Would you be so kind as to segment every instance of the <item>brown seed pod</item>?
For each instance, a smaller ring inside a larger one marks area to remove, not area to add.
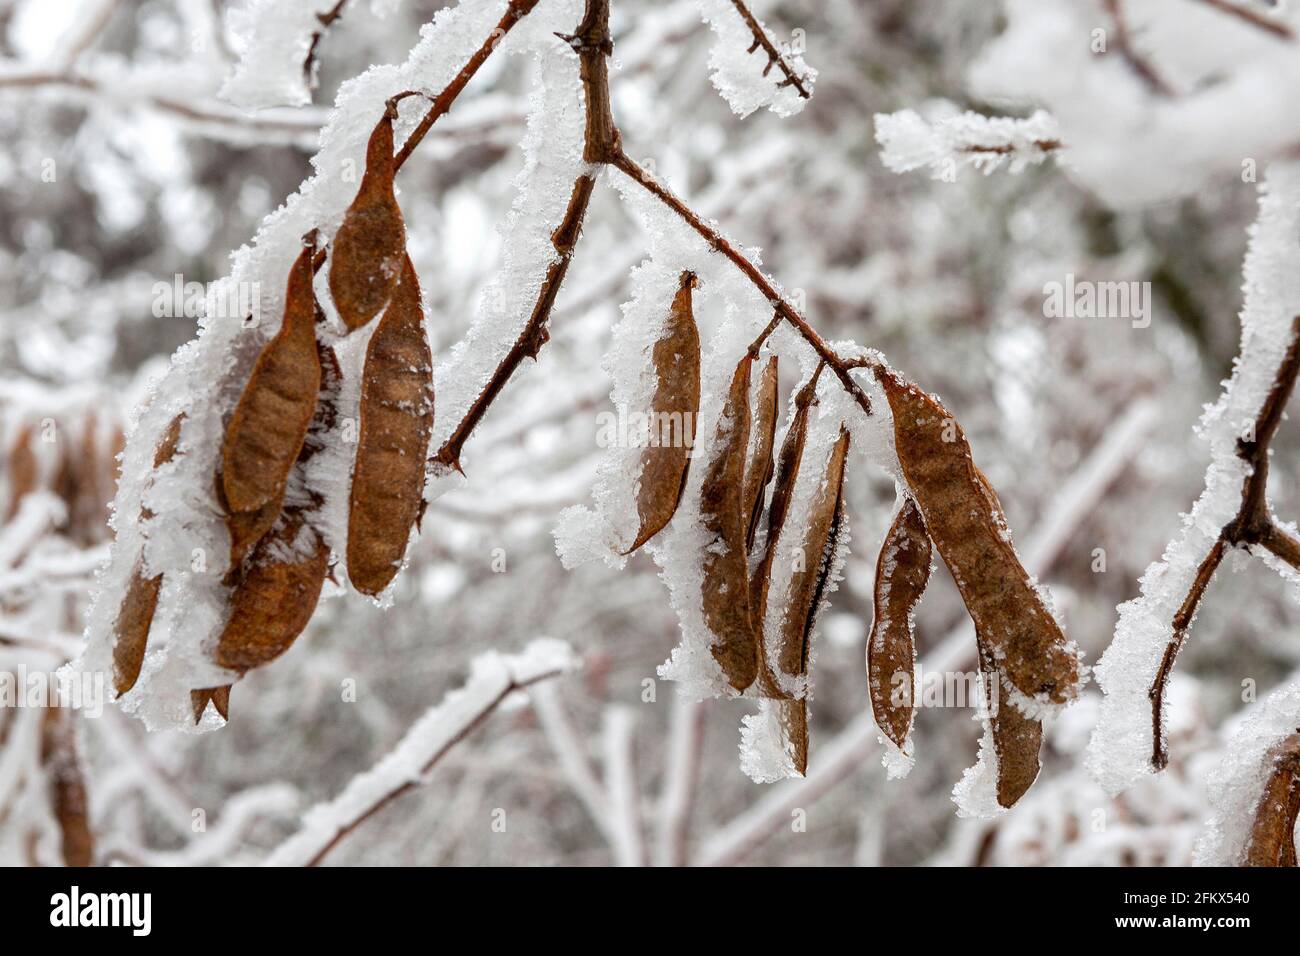
[[[920,510],[911,496],[905,496],[881,547],[877,563],[874,590],[874,617],[867,644],[866,661],[870,696],[876,724],[900,750],[904,748],[913,722],[915,699],[915,646],[912,614],[927,586],[931,569],[932,548]],[[898,682],[900,674],[905,675],[906,698],[899,701]]]
[[[751,607],[760,660],[760,692],[763,697],[780,698],[786,696],[780,689],[767,656],[764,637],[767,600],[772,566],[802,460],[806,439],[809,414],[815,399],[816,382],[821,370],[819,366],[808,383],[796,394],[794,413],[786,431],[778,458],[775,481],[768,511],[767,534],[764,551],[750,581]]]
[[[41,759],[50,788],[51,807],[60,832],[61,856],[65,865],[80,867],[91,866],[94,856],[94,839],[89,823],[88,803],[83,775],[77,750],[75,728],[65,707],[51,707],[45,713],[42,726]]]
[[[748,520],[746,536],[746,551],[752,552],[756,534],[763,511],[765,491],[773,476],[774,469],[773,456],[778,396],[778,358],[773,354],[765,365],[759,381],[752,428],[754,447],[753,455],[746,467],[744,505]]]
[[[139,555],[114,624],[113,660],[114,664],[114,687],[119,697],[131,689],[138,679],[147,647],[148,636],[156,609],[163,575],[145,576],[144,556]],[[156,449],[153,464],[154,470],[171,461],[177,450],[183,417],[183,412],[172,419]],[[141,521],[147,520],[153,516],[148,509],[141,507]]]
[[[209,702],[213,705],[220,717],[225,721],[229,721],[229,703],[231,684],[217,687],[191,690],[191,702],[195,724],[200,722]]]
[[[984,675],[988,716],[992,731],[997,781],[997,803],[1004,808],[1011,808],[1036,780],[1040,769],[1039,755],[1042,737],[1042,722],[1028,717],[1011,701],[1012,689],[994,662],[992,653],[981,635],[977,635],[981,671]],[[994,699],[994,686],[998,695]]]
[[[651,439],[641,455],[641,474],[637,500],[639,528],[632,545],[623,553],[630,554],[659,532],[673,517],[685,486],[695,433],[700,397],[700,340],[692,309],[692,292],[697,280],[693,273],[684,271],[661,336],[653,347],[652,362],[657,380],[651,402]]]
[[[711,651],[732,686],[741,692],[754,681],[758,670],[757,647],[751,614],[745,537],[748,515],[743,511],[744,473],[750,426],[749,393],[753,358],[747,354],[736,367],[715,436],[716,453],[701,484],[701,522],[711,538],[703,559],[703,606],[705,621],[715,639]]]
[[[263,347],[226,430],[222,447],[221,479],[226,505],[234,512],[252,512],[276,500],[283,492],[286,478],[301,449],[317,403],[321,374],[315,334],[317,308],[312,287],[312,247],[306,246],[292,267],[287,285],[284,318],[279,332]]]
[[[10,478],[8,491],[9,501],[5,516],[6,521],[12,520],[19,510],[22,500],[38,486],[40,472],[40,465],[32,446],[34,427],[29,424],[22,427],[9,453],[8,469]]]
[[[346,327],[353,331],[367,324],[386,306],[400,279],[405,248],[405,228],[394,190],[395,165],[393,147],[393,124],[396,109],[389,107],[374,129],[367,147],[366,167],[357,193],[334,237],[328,279],[331,296]]]
[[[882,366],[874,369],[893,411],[896,451],[907,483],[921,510],[932,541],[952,573],[974,625],[996,657],[1003,675],[1021,693],[1060,704],[1072,699],[1078,691],[1078,658],[1022,565],[1012,545],[998,501],[972,459],[969,444],[960,426],[938,401]]]
[[[1253,867],[1297,867],[1295,840],[1297,820],[1300,815],[1300,728],[1269,751],[1266,759],[1269,776],[1257,807],[1243,865]]]
[[[405,554],[411,530],[421,511],[427,452],[434,419],[432,358],[424,324],[418,280],[408,257],[404,266],[403,279],[368,344],[361,391],[357,452],[350,497],[347,552],[349,577],[356,589],[372,596],[381,593],[396,575]]]
[[[256,546],[230,599],[231,614],[218,640],[217,661],[223,667],[242,672],[268,662],[286,651],[308,623],[314,611],[329,565],[329,547],[300,509],[286,509],[276,526]]]

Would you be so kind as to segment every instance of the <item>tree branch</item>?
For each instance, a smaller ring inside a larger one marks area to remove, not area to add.
[[[1224,556],[1229,549],[1241,546],[1258,545],[1300,570],[1300,543],[1276,525],[1266,501],[1270,446],[1293,392],[1300,369],[1300,315],[1293,320],[1291,340],[1249,435],[1238,439],[1236,455],[1252,469],[1243,482],[1240,508],[1235,517],[1224,527],[1197,571],[1189,590],[1172,621],[1173,631],[1148,692],[1152,708],[1153,748],[1151,762],[1154,769],[1161,770],[1168,764],[1168,752],[1164,738],[1164,702],[1168,681],[1179,653],[1185,643],[1198,607]]]
[[[315,71],[318,48],[325,35],[333,24],[340,19],[348,0],[337,0],[334,6],[325,12],[316,14],[316,18],[321,27],[311,33],[309,48],[303,63],[303,72],[306,85],[308,90],[315,89]]]
[[[754,42],[747,52],[752,54],[761,48],[768,57],[768,63],[763,72],[765,77],[775,64],[786,77],[779,85],[794,87],[802,98],[809,99],[811,95],[804,83],[803,78],[796,73],[783,55],[771,41],[764,29],[742,0],[732,0],[733,5],[746,23],[754,37]]]
[[[1251,25],[1261,29],[1279,38],[1290,41],[1294,39],[1294,33],[1288,24],[1277,21],[1247,6],[1227,0],[1201,0],[1201,2]]]
[[[1149,62],[1134,47],[1124,12],[1120,0],[1103,0],[1104,6],[1113,24],[1115,37],[1115,45],[1121,56],[1144,83],[1155,93],[1164,97],[1173,97],[1174,91]]]

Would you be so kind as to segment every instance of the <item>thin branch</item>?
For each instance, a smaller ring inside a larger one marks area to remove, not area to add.
[[[1122,5],[1120,0],[1103,0],[1104,6],[1113,24],[1115,47],[1130,67],[1151,90],[1160,96],[1173,97],[1174,91],[1155,69],[1134,47]]]
[[[626,704],[608,707],[604,717],[603,749],[605,774],[612,826],[617,838],[615,846],[620,866],[646,866],[647,860],[641,825],[641,814],[634,757],[633,712]]]
[[[761,48],[768,57],[768,63],[763,72],[765,77],[775,64],[786,77],[779,85],[783,87],[790,86],[794,87],[802,98],[809,99],[811,95],[804,83],[803,78],[794,70],[785,57],[775,46],[760,23],[741,0],[732,0],[733,5],[746,23],[754,37],[754,42],[747,52],[752,54]]]
[[[1263,30],[1279,38],[1290,41],[1294,39],[1294,33],[1288,24],[1278,21],[1247,6],[1227,0],[1200,0],[1205,4]]]
[[[317,13],[316,18],[321,27],[311,33],[309,47],[303,63],[303,74],[308,89],[314,89],[316,85],[315,78],[318,48],[325,35],[334,23],[341,18],[348,0],[338,0],[333,7],[323,13]]]
[[[1168,681],[1179,653],[1185,643],[1197,609],[1226,552],[1238,546],[1259,545],[1300,570],[1300,542],[1277,526],[1269,510],[1267,496],[1270,446],[1293,392],[1300,369],[1300,315],[1293,319],[1291,340],[1249,435],[1238,440],[1236,455],[1251,468],[1243,483],[1240,507],[1235,517],[1222,528],[1218,537],[1199,567],[1191,585],[1172,621],[1173,632],[1148,692],[1152,708],[1153,745],[1151,762],[1154,769],[1161,770],[1168,764],[1168,751],[1164,738],[1164,702]]]
[[[690,822],[695,801],[701,754],[703,748],[706,710],[703,701],[691,701],[675,694],[667,750],[667,766],[661,793],[657,825],[655,863],[659,866],[683,866],[687,861]]]

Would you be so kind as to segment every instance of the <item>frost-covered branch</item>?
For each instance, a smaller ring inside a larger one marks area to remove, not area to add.
[[[1063,147],[1058,125],[1050,114],[1039,110],[1027,119],[990,117],[970,112],[929,122],[911,109],[889,114],[876,114],[876,138],[881,148],[882,163],[893,172],[903,173],[929,166],[935,179],[951,179],[959,165],[969,165],[987,174],[1005,165],[1014,173],[1058,155]]]
[[[792,67],[787,58],[775,45],[765,29],[742,0],[732,0],[733,5],[753,35],[753,43],[747,49],[747,53],[753,54],[761,48],[769,60],[762,73],[767,76],[774,64],[786,78],[778,85],[793,87],[803,99],[808,99],[811,95],[802,76]]]
[[[655,863],[659,866],[683,866],[688,860],[687,842],[698,780],[703,742],[706,710],[703,702],[685,700],[681,695],[675,695],[672,708],[663,787],[660,796],[656,836]]]
[[[1103,0],[1104,6],[1110,17],[1114,32],[1114,45],[1126,63],[1151,91],[1163,97],[1173,97],[1174,90],[1149,61],[1135,47],[1123,6],[1122,0]]]
[[[419,718],[389,754],[368,771],[355,777],[333,800],[318,805],[304,814],[302,829],[273,852],[265,862],[272,866],[317,866],[341,841],[390,803],[422,784],[444,755],[473,732],[512,694],[571,671],[577,664],[568,645],[558,640],[537,639],[516,656],[490,652],[473,659],[469,681]]]
[[[1238,0],[1199,0],[1203,3],[1265,31],[1281,39],[1294,40],[1294,33],[1290,26],[1256,10],[1249,6],[1250,0],[1243,3]]]

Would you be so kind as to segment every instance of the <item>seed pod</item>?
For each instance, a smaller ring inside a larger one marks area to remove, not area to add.
[[[191,702],[195,724],[200,722],[209,702],[213,705],[220,717],[225,721],[229,721],[229,703],[231,684],[217,687],[191,690]]]
[[[1250,837],[1245,854],[1244,865],[1254,867],[1295,867],[1297,863],[1295,836],[1297,820],[1300,815],[1300,732],[1291,735],[1269,751],[1266,760],[1269,776],[1257,807]]]
[[[919,509],[911,496],[905,496],[880,549],[876,570],[874,593],[874,617],[867,645],[867,674],[873,713],[877,726],[901,751],[905,746],[912,726],[916,694],[913,613],[927,586],[931,569],[931,544]],[[897,700],[899,674],[905,675],[906,700]]]
[[[288,649],[311,619],[329,566],[329,547],[300,509],[286,509],[275,527],[256,546],[230,599],[231,614],[218,640],[217,661],[223,667],[242,672],[270,661]]]
[[[779,698],[786,696],[777,682],[766,651],[765,632],[766,609],[772,566],[800,467],[806,439],[809,414],[815,398],[816,382],[821,370],[820,365],[809,381],[796,395],[794,413],[785,434],[776,470],[776,477],[769,507],[765,549],[750,581],[751,607],[760,660],[760,693],[762,697]]]
[[[1011,701],[1011,687],[994,662],[993,653],[982,635],[977,635],[980,665],[986,689],[986,706],[993,739],[997,782],[996,787],[998,804],[1006,809],[1012,807],[1035,781],[1040,769],[1039,755],[1042,736],[1042,722],[1028,717]]]
[[[6,522],[12,520],[18,512],[23,498],[36,489],[40,473],[40,464],[32,448],[33,426],[29,424],[22,427],[9,453],[9,470],[10,478],[8,484],[9,503],[5,518]]]
[[[746,539],[746,551],[752,552],[763,509],[765,491],[773,476],[773,457],[778,395],[778,356],[772,355],[766,364],[760,378],[752,428],[754,449],[750,460],[746,467],[744,505],[748,520]]]
[[[144,557],[142,553],[137,559],[114,625],[113,659],[114,663],[114,687],[119,697],[129,691],[138,679],[147,647],[148,636],[156,609],[163,575],[145,576]],[[172,419],[156,449],[153,464],[155,470],[173,459],[178,446],[182,421],[184,417],[183,412]],[[152,515],[148,508],[141,507],[141,522],[150,519]]]
[[[1077,652],[1065,637],[1018,558],[995,496],[972,461],[969,444],[960,426],[938,401],[884,367],[874,367],[893,412],[896,451],[907,483],[922,512],[929,534],[956,581],[970,616],[997,659],[1004,676],[1021,693],[1060,704],[1076,696],[1079,678]]]
[[[745,535],[748,515],[743,512],[744,472],[750,425],[749,399],[750,377],[753,360],[747,353],[736,368],[715,436],[716,453],[701,486],[701,521],[710,538],[703,557],[703,606],[705,621],[715,639],[711,651],[734,689],[744,691],[755,679],[758,667],[757,648],[751,615]]]
[[[405,553],[411,530],[421,511],[427,451],[433,425],[434,407],[431,353],[424,324],[418,280],[408,257],[404,265],[403,279],[368,344],[361,390],[357,453],[350,498],[347,554],[349,578],[358,591],[374,596],[382,592],[396,575]]]
[[[341,318],[350,332],[370,322],[386,305],[400,279],[405,249],[405,230],[402,215],[394,193],[395,164],[393,146],[393,122],[396,112],[391,108],[386,110],[370,137],[367,149],[366,166],[358,191],[334,237],[328,281],[331,295]]]
[[[306,246],[292,268],[287,285],[285,313],[280,331],[263,347],[226,430],[222,448],[222,485],[227,506],[234,512],[252,512],[276,500],[282,494],[287,476],[299,453],[317,404],[321,373],[315,334],[317,308],[312,287],[312,247]]]
[[[66,708],[56,706],[46,710],[42,725],[41,759],[50,788],[51,807],[60,832],[61,856],[66,866],[85,867],[91,865],[94,855],[94,839],[89,824],[88,804],[84,780],[77,750],[75,730]]]
[[[692,292],[697,280],[693,273],[684,272],[661,336],[653,347],[652,362],[657,381],[651,402],[651,440],[640,456],[641,473],[638,496],[639,529],[631,546],[623,553],[630,554],[659,532],[673,517],[685,486],[694,438],[700,398],[700,340],[692,309]]]

